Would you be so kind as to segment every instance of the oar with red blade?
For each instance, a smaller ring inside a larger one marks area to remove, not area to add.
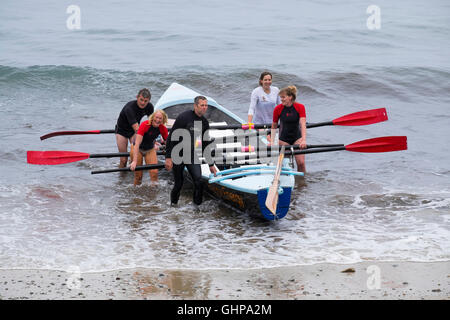
[[[332,125],[351,126],[357,126],[374,124],[380,122],[388,120],[386,108],[377,108],[379,109],[374,109],[352,113],[338,118],[331,121],[316,123],[307,123],[305,127],[310,128]],[[254,129],[266,129],[271,128],[272,123],[262,124],[250,124],[246,124],[230,125],[223,125],[225,126],[217,125],[217,126],[211,124],[210,129],[241,129],[245,130]]]
[[[294,150],[293,153],[290,149],[285,150],[285,155],[290,155],[318,153],[337,151],[345,151],[369,153],[389,152],[396,151],[407,150],[407,136],[388,136],[386,137],[382,137],[367,139],[347,145],[332,147],[316,148],[318,149],[310,148],[312,149]],[[217,157],[214,159],[216,162],[221,161],[228,163],[231,161],[255,159],[255,155],[238,155],[240,156],[225,157]],[[280,151],[276,150],[272,151],[269,149],[265,152],[261,152],[260,148],[256,155],[258,156],[269,157],[278,155]]]
[[[129,152],[119,153],[90,154],[81,152],[69,151],[27,151],[27,163],[31,164],[42,165],[55,165],[69,163],[84,160],[90,158],[100,158],[123,157],[129,157]],[[162,151],[158,151],[157,154],[159,155],[165,153]]]
[[[385,108],[380,108],[376,109],[356,112],[346,115],[328,122],[314,123],[308,123],[306,128],[311,128],[330,125],[351,126],[355,126],[368,125],[388,120],[387,113]]]
[[[375,109],[357,112],[340,117],[331,121],[318,123],[307,123],[307,128],[311,128],[330,125],[355,126],[368,125],[388,120],[387,113],[385,108],[378,108],[380,109]],[[62,131],[49,133],[40,137],[41,141],[52,137],[66,135],[98,134],[109,133],[113,133],[116,131],[112,129],[110,130],[101,130],[79,131]],[[219,125],[211,125],[210,128],[219,130],[222,129],[241,129],[245,130],[254,129],[267,129],[271,128],[272,123],[262,124],[250,124],[227,125],[223,126]]]

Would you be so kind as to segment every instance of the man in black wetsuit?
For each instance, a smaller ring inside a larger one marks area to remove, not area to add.
[[[140,90],[137,96],[137,100],[129,101],[123,108],[119,115],[115,129],[117,146],[119,152],[128,152],[128,140],[132,146],[135,139],[135,135],[139,128],[140,121],[144,115],[150,116],[154,110],[154,106],[150,103],[151,95],[148,89],[145,88]],[[120,168],[126,167],[128,157],[120,157]]]
[[[176,118],[166,143],[166,153],[165,168],[170,171],[173,168],[175,183],[170,196],[171,204],[177,204],[184,180],[184,168],[186,167],[194,183],[194,187],[193,202],[197,205],[202,204],[203,192],[203,183],[201,179],[201,165],[194,153],[200,137],[201,149],[204,150],[211,141],[205,136],[205,132],[209,129],[209,122],[204,116],[208,108],[208,100],[203,96],[197,96],[194,100],[194,110],[188,110],[182,113]],[[171,139],[173,135],[183,138],[181,142],[183,147],[178,154],[172,154],[174,147],[179,142]],[[209,168],[211,173],[216,174],[216,169],[213,163],[209,163]],[[185,152],[187,147],[190,155],[183,154],[183,149]],[[197,127],[202,129],[196,132]],[[171,160],[174,155],[174,161]],[[183,141],[187,139],[190,141]]]

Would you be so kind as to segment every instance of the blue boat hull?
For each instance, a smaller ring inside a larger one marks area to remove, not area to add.
[[[205,181],[206,192],[212,197],[233,208],[240,212],[266,220],[278,220],[286,216],[287,212],[289,211],[292,189],[291,187],[283,187],[283,191],[279,196],[276,213],[275,216],[265,205],[268,189],[264,189],[258,190],[257,194],[250,194],[222,186],[218,184],[210,184]]]

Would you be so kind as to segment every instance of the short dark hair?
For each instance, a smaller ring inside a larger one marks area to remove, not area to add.
[[[142,89],[138,92],[138,96],[143,96],[141,97],[145,98],[151,99],[151,94],[149,90],[150,89],[144,88]]]
[[[197,105],[198,105],[199,101],[202,100],[206,100],[208,99],[204,96],[196,96],[194,100],[194,104]]]

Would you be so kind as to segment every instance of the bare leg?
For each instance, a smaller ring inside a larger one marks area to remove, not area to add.
[[[142,183],[142,179],[143,173],[142,171],[135,171],[134,174],[134,186],[139,185]],[[143,157],[141,153],[139,151],[135,156],[136,156],[137,162],[137,166],[141,166],[143,163]]]
[[[146,164],[157,164],[157,157],[156,148],[153,148],[147,152],[145,156],[145,160]],[[154,182],[158,181],[158,170],[156,169],[154,170],[149,170],[150,178],[152,182]]]
[[[295,155],[295,158],[297,166],[297,171],[300,172],[306,172],[305,157],[305,155],[301,154],[297,155]],[[280,140],[279,140],[279,145],[288,145],[290,144],[284,141]],[[300,139],[296,140],[293,145],[299,145],[300,143]]]
[[[116,141],[118,149],[119,153],[128,152],[128,139],[125,137],[119,134],[116,134]],[[119,168],[123,168],[126,167],[127,163],[127,157],[121,157],[120,160]]]
[[[295,155],[295,157],[297,165],[297,171],[306,173],[305,156],[304,154],[299,154],[301,155]]]

